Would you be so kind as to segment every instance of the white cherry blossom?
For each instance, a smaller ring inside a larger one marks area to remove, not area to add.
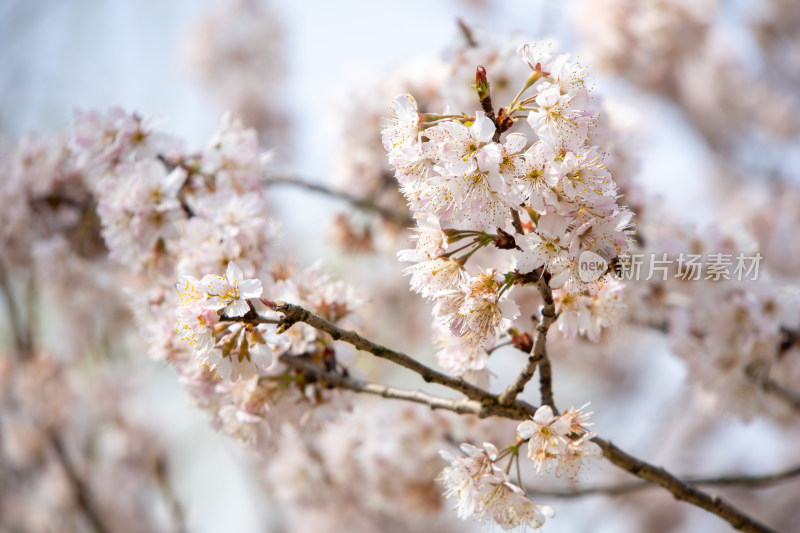
[[[418,137],[419,113],[415,99],[410,95],[406,94],[396,95],[392,105],[392,111],[388,120],[382,132],[382,139],[385,149],[392,154],[399,154],[402,150],[410,147],[416,143]]]
[[[569,221],[564,217],[555,213],[549,213],[539,217],[536,231],[517,237],[517,243],[522,250],[514,252],[517,262],[517,269],[522,273],[530,272],[540,267],[544,267],[549,270],[555,270],[560,262],[567,257],[567,251],[568,241],[565,234]]]
[[[262,285],[259,279],[245,279],[242,271],[234,262],[229,262],[226,271],[225,277],[213,274],[205,275],[200,282],[210,297],[203,305],[209,309],[223,309],[223,313],[229,317],[241,317],[249,311],[248,299],[261,297],[262,291]]]

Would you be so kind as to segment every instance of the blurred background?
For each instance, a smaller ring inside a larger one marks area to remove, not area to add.
[[[348,0],[333,2],[242,0],[115,0],[107,1],[3,0],[0,13],[0,137],[10,142],[30,131],[55,134],[70,124],[75,109],[105,109],[116,105],[144,116],[163,115],[165,130],[186,140],[188,147],[201,149],[218,128],[222,114],[231,110],[259,132],[263,147],[274,148],[274,168],[302,179],[346,189],[357,195],[372,185],[356,182],[340,162],[357,152],[358,131],[372,143],[378,136],[376,125],[359,121],[360,105],[369,103],[370,114],[408,86],[389,87],[393,73],[419,58],[453,59],[465,34],[462,26],[491,35],[520,35],[520,42],[552,38],[593,73],[592,84],[625,144],[632,207],[644,198],[658,213],[702,227],[727,212],[757,208],[735,194],[756,182],[771,187],[797,187],[800,165],[798,130],[800,81],[800,9],[790,0],[772,0],[759,3],[661,0],[645,8],[623,0],[572,0],[567,2],[474,0],[379,2]],[[146,358],[134,335],[127,336],[128,353],[115,355],[113,365],[125,378],[126,388],[110,387],[88,403],[112,402],[158,440],[164,455],[147,458],[147,441],[127,451],[161,474],[165,517],[179,508],[189,531],[267,531],[275,529],[277,511],[237,443],[210,428],[205,416],[195,409],[167,367]],[[375,271],[406,291],[394,254],[397,241],[374,228],[372,248],[388,251],[382,259],[363,254],[357,267],[340,251],[363,237],[363,221],[336,201],[302,191],[276,188],[274,206],[302,263],[323,258],[331,271],[354,279],[354,272]],[[629,364],[639,377],[630,394],[647,396],[641,403],[620,402],[615,412],[597,416],[605,434],[630,446],[652,437],[649,424],[676,424],[678,436],[666,438],[654,459],[679,457],[695,428],[677,423],[684,402],[686,368],[668,353],[665,343],[647,338]],[[719,441],[741,444],[717,450],[705,467],[714,472],[733,466],[756,471],[776,468],[793,457],[778,444],[794,433],[762,419],[746,423],[727,419],[714,434]],[[579,505],[585,516],[607,516],[604,500],[591,499],[559,506],[563,519],[549,531],[634,531],[636,521],[622,516],[600,523],[570,517],[569,505]],[[717,520],[697,511],[672,529],[665,517],[664,531],[711,531]],[[339,212],[344,219],[334,239],[327,221]],[[628,424],[630,431],[612,434],[619,418],[642,421]],[[427,331],[414,340],[417,349],[431,351]],[[761,435],[756,455],[747,449],[754,435]],[[62,332],[54,328],[48,340],[57,345]],[[700,443],[705,451],[713,450],[710,438]],[[799,248],[791,230],[790,250]]]

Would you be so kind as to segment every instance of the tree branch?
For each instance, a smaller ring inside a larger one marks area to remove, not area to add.
[[[768,376],[764,376],[764,378],[759,381],[761,388],[767,393],[782,401],[795,410],[800,410],[800,394],[790,390],[782,385],[769,378]]]
[[[549,405],[555,413],[558,413],[554,400],[554,395],[552,389],[552,369],[550,361],[546,354],[546,348],[545,346],[542,359],[538,362],[541,401],[543,405]]]
[[[48,439],[62,468],[75,496],[77,505],[87,520],[92,530],[98,533],[109,533],[111,529],[107,527],[95,505],[89,489],[83,481],[78,475],[68,458],[62,442],[54,429],[50,428],[45,430]]]
[[[185,520],[185,515],[182,506],[173,490],[169,480],[166,455],[162,453],[157,456],[154,468],[154,475],[156,484],[163,497],[171,515],[175,533],[185,533],[187,530]]]
[[[399,213],[391,209],[386,208],[366,199],[357,197],[348,193],[334,190],[326,186],[287,176],[274,176],[263,179],[263,184],[268,187],[274,185],[290,185],[326,195],[335,198],[343,200],[360,209],[377,213],[384,218],[400,226],[409,227],[415,224],[414,219],[405,213]]]
[[[519,234],[523,236],[524,232],[521,220],[519,214],[518,210],[514,208],[511,209],[512,220],[512,224],[515,230]]]
[[[357,392],[380,396],[385,398],[405,400],[426,405],[434,409],[442,409],[452,411],[459,414],[471,414],[480,416],[483,407],[480,402],[468,399],[454,400],[431,395],[418,390],[410,390],[384,386],[356,379],[327,370],[309,361],[297,357],[284,355],[279,360],[284,364],[301,372],[306,376],[319,383]]]
[[[368,352],[380,358],[391,361],[420,375],[424,381],[441,385],[460,392],[470,399],[481,403],[482,408],[478,416],[501,416],[518,420],[526,419],[535,411],[535,407],[525,402],[517,401],[500,406],[496,396],[458,377],[453,377],[434,370],[407,355],[388,348],[373,342],[352,331],[345,330],[299,306],[283,302],[264,302],[286,317],[286,329],[296,322],[303,322],[318,330],[328,333],[335,340],[341,340],[350,344],[360,350]]]
[[[800,465],[776,472],[755,476],[740,475],[730,476],[683,478],[682,483],[689,485],[726,486],[754,488],[764,488],[789,480],[794,477],[800,476]],[[526,488],[527,492],[539,495],[566,498],[574,498],[595,495],[616,496],[623,495],[649,488],[655,488],[656,485],[648,481],[635,481],[627,483],[605,486],[587,487],[569,490],[550,490],[534,488]]]
[[[21,360],[25,360],[31,357],[33,345],[32,335],[29,324],[26,324],[23,320],[23,313],[13,292],[10,280],[4,262],[0,259],[0,292],[3,293],[11,331],[18,356]]]
[[[264,302],[286,317],[287,321],[283,327],[287,328],[296,322],[303,322],[359,349],[396,363],[417,373],[426,381],[436,383],[458,391],[480,404],[479,417],[497,416],[515,420],[523,420],[533,416],[537,410],[535,406],[516,400],[510,405],[501,404],[498,397],[459,378],[454,378],[440,373],[429,368],[406,355],[376,344],[351,331],[346,331],[298,306],[282,302]],[[775,533],[775,531],[745,514],[718,496],[709,494],[693,487],[662,468],[650,464],[624,452],[609,441],[599,438],[593,440],[602,450],[605,458],[618,467],[648,482],[659,485],[668,491],[677,499],[692,504],[720,517],[737,529],[750,533]],[[400,392],[396,390],[390,393],[389,388],[377,386],[364,388],[363,392],[412,401],[428,400],[427,396],[413,391]],[[549,304],[546,298],[545,307]]]
[[[462,35],[465,39],[468,45],[473,48],[478,46],[478,44],[475,40],[470,27],[460,18],[456,21],[461,31]]]
[[[541,318],[535,332],[533,346],[526,366],[513,382],[499,397],[499,402],[504,405],[514,401],[518,395],[522,392],[538,366],[540,374],[540,382],[541,400],[543,405],[548,405],[555,410],[552,388],[552,375],[550,363],[546,354],[546,336],[549,329],[556,318],[555,306],[551,290],[542,271],[537,281],[537,285],[543,300],[543,305],[540,310]]]
[[[776,533],[773,529],[761,524],[715,494],[709,494],[691,486],[660,467],[654,466],[624,452],[609,441],[595,437],[592,441],[599,445],[603,451],[604,457],[617,466],[644,480],[657,484],[668,490],[676,499],[687,502],[719,516],[729,522],[735,528],[750,533]]]

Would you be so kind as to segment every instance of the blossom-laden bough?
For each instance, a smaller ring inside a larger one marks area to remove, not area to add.
[[[362,302],[355,289],[322,273],[320,267],[298,268],[280,237],[281,227],[268,216],[272,211],[265,185],[287,181],[273,173],[252,132],[228,116],[204,151],[188,153],[178,140],[158,132],[150,121],[118,111],[80,113],[68,141],[61,141],[35,184],[11,178],[0,191],[9,208],[2,213],[4,243],[9,251],[44,235],[63,243],[87,227],[99,237],[92,248],[80,250],[86,260],[101,263],[117,290],[121,285],[153,358],[169,362],[199,405],[211,413],[216,427],[244,443],[262,459],[264,477],[291,514],[336,508],[341,518],[360,517],[359,528],[369,531],[386,519],[410,529],[421,517],[396,504],[400,498],[415,510],[435,510],[441,505],[439,480],[461,519],[470,517],[508,529],[524,526],[539,528],[556,515],[553,507],[528,496],[523,470],[575,479],[589,460],[604,458],[624,470],[722,518],[743,531],[771,530],[729,503],[627,453],[593,433],[586,408],[558,410],[547,338],[553,328],[566,338],[582,336],[595,342],[625,317],[624,284],[614,270],[643,244],[631,230],[632,213],[620,203],[620,190],[597,136],[602,125],[587,86],[585,70],[545,44],[521,45],[516,62],[526,74],[503,108],[491,84],[493,70],[475,66],[472,109],[422,111],[413,95],[397,95],[381,138],[413,219],[415,249],[401,251],[412,290],[432,303],[440,370],[359,334]],[[745,361],[750,354],[767,355],[776,334],[784,335],[781,350],[790,350],[796,330],[779,297],[763,298],[773,314],[744,333],[756,341],[735,354]],[[421,391],[371,382],[354,362],[359,351],[412,372],[440,389]],[[488,360],[503,342],[524,350],[528,357],[499,393],[491,393]],[[743,382],[757,390],[777,390],[763,364],[737,360],[731,366]],[[743,331],[689,329],[685,335],[701,347]],[[410,218],[344,192],[331,191],[346,200],[397,221]],[[531,404],[520,397],[538,372],[541,405]],[[519,317],[532,298],[538,308],[531,330]],[[731,289],[729,299],[750,304],[754,298],[747,289]],[[442,468],[437,450],[460,441],[462,453],[442,452],[449,465]],[[403,400],[416,407],[373,401],[367,397]],[[582,257],[589,257],[605,268],[586,270]],[[54,256],[53,249],[42,249],[40,263]],[[47,218],[48,224],[33,227],[28,221]],[[31,349],[21,333],[19,351]],[[369,490],[354,486],[352,479],[364,480]]]

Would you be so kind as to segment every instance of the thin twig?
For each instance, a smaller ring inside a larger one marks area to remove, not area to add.
[[[289,325],[298,322],[303,322],[321,331],[328,333],[335,340],[341,340],[359,349],[395,363],[416,373],[425,381],[442,385],[462,393],[468,398],[479,402],[483,405],[479,416],[502,416],[519,420],[528,418],[531,412],[535,412],[535,407],[522,401],[516,401],[499,406],[496,396],[458,377],[453,377],[432,369],[409,356],[373,342],[352,331],[345,330],[299,306],[283,302],[273,302],[272,308],[285,316]]]
[[[182,507],[169,481],[166,455],[160,454],[157,458],[154,471],[154,475],[157,486],[163,497],[173,519],[174,531],[177,533],[184,533],[187,531],[185,521],[185,515]]]
[[[540,384],[541,400],[543,405],[548,405],[555,410],[552,388],[552,374],[550,364],[546,354],[546,338],[548,330],[556,318],[555,306],[551,290],[544,275],[540,273],[537,283],[538,288],[543,300],[543,305],[540,311],[542,317],[537,326],[534,336],[533,346],[526,366],[516,378],[499,397],[499,402],[504,405],[514,401],[523,390],[538,366],[540,374]]]
[[[471,30],[463,20],[459,18],[456,21],[462,34],[466,41],[469,46],[474,48],[478,46],[478,44],[475,40]]]
[[[358,197],[345,192],[334,190],[326,186],[302,180],[294,177],[284,176],[272,176],[261,181],[265,186],[280,185],[288,185],[302,188],[336,198],[343,200],[360,209],[374,212],[380,215],[384,218],[400,226],[409,227],[415,224],[414,219],[405,213],[400,213],[377,204],[370,200]]]
[[[284,319],[266,317],[259,315],[254,316],[230,317],[224,315],[220,317],[220,322],[236,322],[258,324],[270,324],[277,325],[285,323]]]
[[[490,355],[495,351],[506,346],[513,345],[513,342],[510,340],[506,341],[504,341],[496,344],[491,348],[486,350],[488,355]]]
[[[45,431],[49,441],[62,468],[75,496],[78,507],[84,515],[93,531],[97,533],[106,533],[112,531],[104,522],[99,512],[96,508],[91,494],[88,487],[79,476],[70,462],[60,438],[54,429],[50,428]]]
[[[32,353],[32,335],[29,326],[22,321],[23,314],[19,306],[12,289],[11,284],[4,262],[0,259],[0,291],[4,296],[8,318],[18,357],[22,360],[28,359]]]
[[[791,468],[768,474],[753,476],[742,475],[710,477],[690,477],[680,479],[686,485],[727,486],[753,488],[765,488],[791,479],[800,475],[800,464]],[[648,481],[635,481],[608,486],[599,486],[562,490],[550,490],[527,487],[527,491],[537,495],[567,498],[574,498],[595,495],[616,496],[623,495],[649,488],[656,488],[656,485]]]
[[[776,398],[781,400],[791,407],[796,410],[800,410],[800,394],[790,390],[782,385],[765,376],[760,382],[762,388],[766,393],[770,394]]]
[[[302,372],[308,377],[320,383],[357,392],[381,396],[385,398],[405,400],[426,405],[434,409],[442,409],[452,411],[461,414],[481,415],[482,407],[480,402],[468,399],[454,400],[431,395],[418,390],[410,390],[384,386],[360,380],[329,371],[307,360],[285,355],[280,358],[281,362],[294,369]]]

